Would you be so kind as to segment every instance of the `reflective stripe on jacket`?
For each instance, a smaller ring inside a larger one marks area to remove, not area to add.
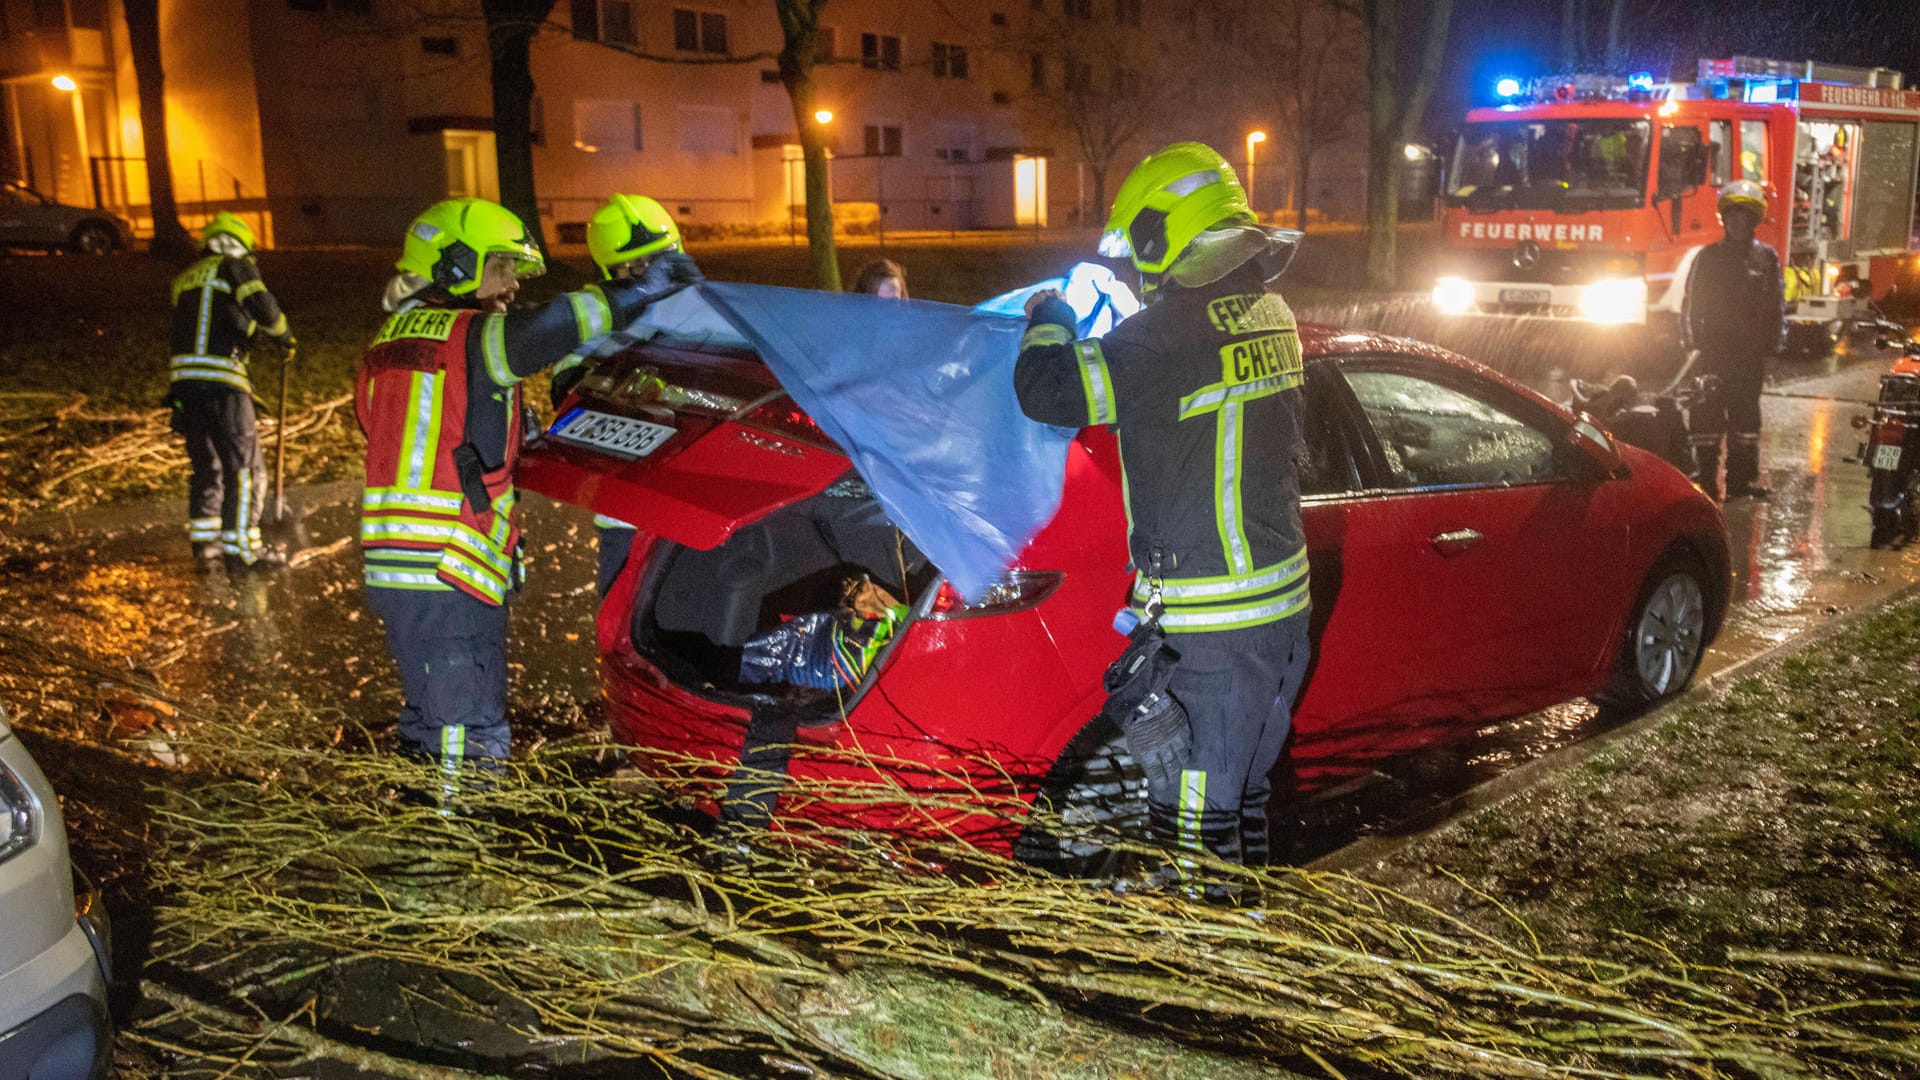
[[[486,318],[474,311],[423,307],[394,314],[387,320],[363,361],[356,391],[356,412],[368,442],[361,536],[369,587],[436,590],[458,589],[497,606],[520,581],[517,499],[511,480],[520,442],[517,380],[507,386],[505,439],[495,468],[477,470],[470,462],[468,484],[477,481],[485,491],[485,505],[476,506],[465,493],[457,451],[468,443],[469,378],[468,335],[473,320]]]
[[[276,300],[266,288],[252,260],[209,253],[174,278],[171,284],[173,315],[170,341],[169,381],[196,380],[219,383],[243,392],[252,391],[245,357],[251,339],[257,331],[281,338],[288,330],[286,319]]]
[[[1033,420],[1065,426],[1116,425],[1131,555],[1137,573],[1133,602],[1145,605],[1156,566],[1164,613],[1160,623],[1169,632],[1221,631],[1263,625],[1308,609],[1308,564],[1300,518],[1296,457],[1301,447],[1300,392],[1304,371],[1296,322],[1285,301],[1265,284],[1255,262],[1210,285],[1192,289],[1164,286],[1153,303],[1100,340],[1072,340],[1072,311],[1057,300],[1036,308],[1016,368],[1016,387],[1023,409]]]

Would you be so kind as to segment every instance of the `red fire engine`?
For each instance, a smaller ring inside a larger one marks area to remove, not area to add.
[[[1920,248],[1915,232],[1916,163],[1920,161],[1920,92],[1903,89],[1897,72],[1738,57],[1701,61],[1697,83],[1656,85],[1649,76],[1501,80],[1502,106],[1472,110],[1454,148],[1440,201],[1444,252],[1431,300],[1441,313],[1466,316],[1539,316],[1612,324],[1677,321],[1692,260],[1702,247],[1719,239],[1717,189],[1733,179],[1753,180],[1767,191],[1770,212],[1757,235],[1779,252],[1788,277],[1789,318],[1802,342],[1833,340],[1890,288],[1900,261]]]

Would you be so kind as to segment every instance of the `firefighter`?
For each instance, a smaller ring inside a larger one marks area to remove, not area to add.
[[[246,223],[234,214],[222,210],[201,230],[202,257],[173,279],[169,404],[173,429],[184,436],[191,469],[188,532],[195,556],[203,560],[223,559],[229,569],[238,571],[278,560],[262,550],[259,528],[266,483],[248,368],[249,346],[256,332],[266,333],[291,352],[295,343],[278,302],[267,289],[252,256],[256,237]]]
[[[615,194],[591,216],[587,228],[588,251],[606,281],[643,278],[650,264],[659,256],[682,251],[682,238],[676,222],[658,201],[644,196]],[[598,513],[593,519],[598,532],[597,559],[597,594],[604,599],[628,560],[636,530],[630,522]],[[641,340],[617,328],[568,355],[555,366],[550,391],[555,408],[589,370],[591,359],[620,351]]]
[[[1280,244],[1256,224],[1244,191],[1227,161],[1203,144],[1184,142],[1153,153],[1131,172],[1117,194],[1099,252],[1109,257],[1127,256],[1141,273],[1148,306],[1101,339],[1073,340],[1074,312],[1056,292],[1036,295],[1014,374],[1023,412],[1039,422],[1063,426],[1114,425],[1118,433],[1135,585],[1131,603],[1140,618],[1156,618],[1178,656],[1169,689],[1190,720],[1192,742],[1181,767],[1149,779],[1150,811],[1157,837],[1185,849],[1205,848],[1229,860],[1258,863],[1266,858],[1269,778],[1289,731],[1291,707],[1308,662],[1308,567],[1300,515],[1296,458],[1301,449],[1301,351],[1294,316],[1272,283],[1283,267]]]
[[[383,305],[391,312],[363,360],[356,391],[356,413],[368,440],[361,540],[369,604],[382,618],[404,689],[398,729],[405,752],[442,763],[445,789],[456,790],[465,758],[490,765],[508,754],[505,652],[508,597],[523,580],[513,471],[523,432],[519,381],[559,361],[583,341],[634,318],[645,305],[698,280],[698,272],[683,255],[656,263],[644,279],[615,281],[560,296],[537,309],[507,311],[522,279],[544,273],[544,258],[514,213],[486,199],[462,198],[434,204],[411,224]]]
[[[1717,202],[1726,237],[1700,251],[1693,261],[1686,288],[1683,328],[1688,349],[1698,350],[1701,373],[1716,377],[1712,390],[1690,413],[1695,462],[1703,489],[1714,498],[1768,497],[1769,491],[1759,480],[1760,402],[1767,360],[1782,351],[1786,339],[1785,288],[1780,264],[1774,249],[1754,237],[1767,212],[1766,192],[1753,181],[1739,180],[1723,186]],[[1726,482],[1723,490],[1719,478],[1723,434],[1726,442]]]

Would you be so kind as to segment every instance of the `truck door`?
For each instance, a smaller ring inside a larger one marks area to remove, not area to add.
[[[1710,184],[1710,150],[1701,128],[1692,123],[1662,124],[1655,197],[1661,220],[1671,240],[1680,247],[1706,243],[1717,221],[1715,209],[1717,194]]]

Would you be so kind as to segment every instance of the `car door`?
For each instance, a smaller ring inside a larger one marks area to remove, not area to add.
[[[27,224],[27,213],[29,198],[25,193],[12,186],[0,187],[0,246],[26,242],[27,238],[24,234]]]
[[[1342,526],[1340,595],[1325,634],[1330,667],[1337,655],[1369,677],[1344,680],[1339,710],[1349,719],[1423,721],[1509,716],[1565,699],[1601,661],[1626,577],[1622,483],[1603,475],[1571,448],[1566,416],[1524,392],[1451,363],[1412,356],[1369,356],[1344,359],[1337,368],[1360,422],[1368,490],[1345,503]]]

